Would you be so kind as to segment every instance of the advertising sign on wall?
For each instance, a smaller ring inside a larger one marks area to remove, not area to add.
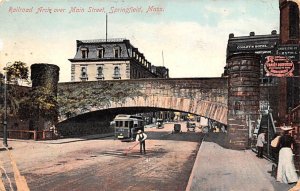
[[[299,59],[299,45],[282,45],[278,46],[278,54],[282,56],[286,56],[287,57],[293,61],[295,61]]]
[[[266,57],[265,68],[264,66],[266,73],[267,76],[284,77],[289,77],[293,76],[294,67],[294,63],[287,57],[283,56],[268,56]]]

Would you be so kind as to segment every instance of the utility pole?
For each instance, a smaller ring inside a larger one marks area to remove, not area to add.
[[[4,147],[8,147],[7,140],[7,70],[6,72],[7,68],[7,64],[6,63],[6,68],[4,78],[4,110],[5,108],[4,114],[3,129],[3,143]]]
[[[108,17],[106,13],[106,15],[106,43],[107,41],[107,23]]]
[[[162,50],[162,63],[164,67],[164,55]]]
[[[270,88],[270,80],[269,78],[271,77],[268,77],[268,89],[267,87],[268,95],[268,106],[267,110],[268,108],[267,116],[268,114],[267,118],[268,122],[267,123],[268,132],[267,149],[267,153],[269,157],[270,155],[270,121],[269,123],[270,119],[270,92],[269,94]]]

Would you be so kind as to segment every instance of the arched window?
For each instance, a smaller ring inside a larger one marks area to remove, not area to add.
[[[104,79],[103,70],[103,66],[98,66],[97,69],[97,79]]]
[[[241,110],[241,103],[238,101],[237,100],[234,104],[234,110],[237,111]]]
[[[119,66],[115,66],[114,69],[113,78],[116,79],[121,79],[120,70]]]
[[[82,66],[81,69],[81,78],[80,76],[81,80],[85,80],[84,81],[88,79],[87,71],[87,67],[86,66]]]
[[[103,75],[103,68],[102,67],[98,67],[97,69],[98,73],[98,75]]]
[[[114,75],[120,75],[120,69],[117,65],[114,69]]]

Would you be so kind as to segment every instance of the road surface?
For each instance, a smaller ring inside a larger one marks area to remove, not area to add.
[[[197,132],[186,132],[185,124],[182,124],[182,133],[172,134],[173,124],[165,124],[164,129],[146,128],[145,130],[148,136],[146,143],[147,155],[140,155],[139,150],[139,145],[132,150],[126,155],[123,154],[126,149],[134,144],[134,142],[122,142],[111,137],[99,139],[71,141],[55,141],[39,142],[20,140],[13,140],[8,143],[13,147],[12,153],[16,160],[22,175],[24,175],[28,183],[30,190],[35,191],[60,190],[93,190],[114,191],[123,190],[138,191],[143,190],[180,191],[185,190],[198,150],[201,138],[201,134]],[[1,156],[1,160],[5,161],[5,157]],[[6,160],[5,166],[10,166]]]

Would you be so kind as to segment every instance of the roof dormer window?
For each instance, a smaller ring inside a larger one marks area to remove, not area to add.
[[[120,47],[116,46],[118,47],[114,47],[113,51],[114,55],[115,58],[119,58],[120,56],[121,51]]]
[[[97,54],[98,58],[103,58],[104,56],[104,48],[103,47],[99,47],[98,49],[97,47]]]
[[[83,59],[88,58],[88,49],[86,48],[81,48],[81,55]]]

